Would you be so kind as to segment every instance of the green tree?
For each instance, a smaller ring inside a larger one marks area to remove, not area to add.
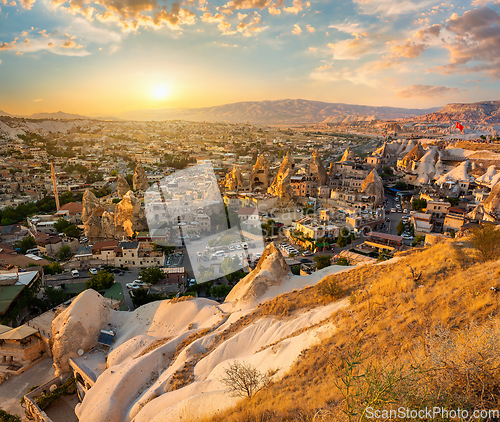
[[[398,190],[403,190],[407,189],[408,186],[406,182],[402,181],[398,181],[395,185],[395,188]]]
[[[58,305],[68,300],[69,296],[66,292],[65,294],[62,289],[56,289],[53,287],[49,286],[44,288],[44,300],[49,303],[47,304],[51,307],[57,306]]]
[[[70,222],[62,218],[60,218],[54,223],[54,227],[59,233],[64,232],[64,230],[70,226],[71,224]]]
[[[420,211],[427,206],[427,202],[425,199],[417,198],[412,201],[412,208],[417,211]]]
[[[416,246],[421,244],[421,243],[425,241],[425,236],[421,235],[417,235],[412,243],[412,246]]]
[[[20,253],[25,254],[28,249],[31,249],[36,247],[37,246],[36,241],[33,237],[29,236],[27,236],[17,243],[17,247],[20,248]]]
[[[328,255],[320,255],[314,257],[314,261],[316,265],[317,270],[327,267],[331,265],[331,257]]]
[[[236,271],[240,268],[239,261],[239,259],[236,255],[234,258],[228,257],[224,258],[221,264],[221,269],[223,273],[224,274],[228,274],[232,273]]]
[[[480,255],[483,262],[485,262],[498,259],[500,256],[500,231],[493,225],[484,225],[479,228],[472,230],[471,238],[474,248],[478,250]]]
[[[21,418],[17,415],[12,415],[14,414],[9,413],[1,408],[0,409],[0,422],[21,422]]]
[[[113,285],[114,281],[114,275],[106,271],[100,271],[85,282],[87,288],[96,290],[97,291],[101,291],[109,289]]]
[[[452,207],[453,207],[457,206],[459,202],[459,198],[450,197],[446,197],[446,201],[450,203]]]
[[[65,260],[70,259],[73,254],[71,250],[71,247],[67,245],[65,245],[61,247],[57,253],[56,256],[59,260]]]
[[[49,265],[47,265],[43,266],[43,270],[45,274],[49,275],[53,275],[58,273],[62,273],[63,271],[63,269],[60,264],[56,262],[53,262]]]
[[[210,295],[218,299],[222,299],[226,297],[232,289],[231,286],[225,285],[227,284],[223,284],[219,286],[212,286],[210,290]]]
[[[336,264],[342,266],[349,266],[350,264],[348,259],[344,257],[339,257]]]
[[[341,231],[337,239],[337,245],[341,248],[347,246],[347,240],[343,235]]]
[[[403,221],[401,219],[396,228],[397,230],[398,235],[401,235],[405,230],[405,225]]]
[[[65,229],[63,231],[66,236],[73,238],[77,238],[80,236],[81,232],[81,230],[74,224],[72,224]]]
[[[197,280],[197,283],[200,283],[208,281],[213,279],[215,274],[214,270],[211,266],[207,268],[208,267],[205,267],[200,264],[198,268],[198,269],[200,276]]]
[[[116,170],[112,170],[111,172],[111,176],[113,176],[113,177],[118,175],[118,171]]]
[[[131,295],[133,304],[135,308],[137,308],[145,304],[156,301],[167,299],[167,296],[159,294],[149,293],[144,289],[139,289],[129,292]]]
[[[15,222],[10,218],[2,218],[0,224],[4,226],[12,225]]]
[[[148,284],[157,284],[160,280],[165,279],[165,274],[162,270],[162,269],[156,266],[151,266],[153,267],[148,267],[143,269],[139,271],[139,275],[141,276],[142,281]]]

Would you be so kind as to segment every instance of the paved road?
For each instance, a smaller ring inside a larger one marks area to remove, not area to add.
[[[127,271],[123,276],[117,275],[119,274],[114,274],[115,278],[115,282],[119,282],[122,286],[126,302],[128,306],[131,311],[135,309],[132,302],[132,298],[131,298],[129,293],[130,289],[127,288],[125,284],[130,283],[137,279],[139,270],[133,270],[131,271]]]
[[[40,385],[48,381],[54,377],[54,370],[52,367],[52,358],[47,358],[38,362],[33,366],[21,374],[16,376],[12,376],[6,381],[0,384],[0,407],[9,412],[14,414],[18,414],[24,421],[28,420],[25,415],[25,411],[20,404],[20,400],[25,394],[28,388],[36,385]]]

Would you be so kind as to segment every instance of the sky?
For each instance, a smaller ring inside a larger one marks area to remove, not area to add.
[[[438,107],[453,102],[472,102],[498,99],[500,88],[500,3],[486,0],[463,0],[438,2],[430,0],[226,0],[212,2],[201,0],[0,0],[0,110],[12,114],[62,111],[90,116],[118,116],[126,111],[178,107],[206,107],[236,102],[299,98],[329,102],[414,108]]]

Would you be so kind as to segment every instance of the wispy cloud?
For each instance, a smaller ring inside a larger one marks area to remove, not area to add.
[[[430,97],[441,97],[447,94],[460,92],[460,90],[456,88],[452,88],[444,86],[418,85],[412,85],[401,90],[397,94],[397,96],[402,98],[423,97],[429,98]]]

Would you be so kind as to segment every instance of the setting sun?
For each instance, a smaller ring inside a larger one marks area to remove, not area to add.
[[[169,92],[169,88],[165,86],[158,86],[153,89],[153,96],[158,99],[162,99],[168,96]]]

